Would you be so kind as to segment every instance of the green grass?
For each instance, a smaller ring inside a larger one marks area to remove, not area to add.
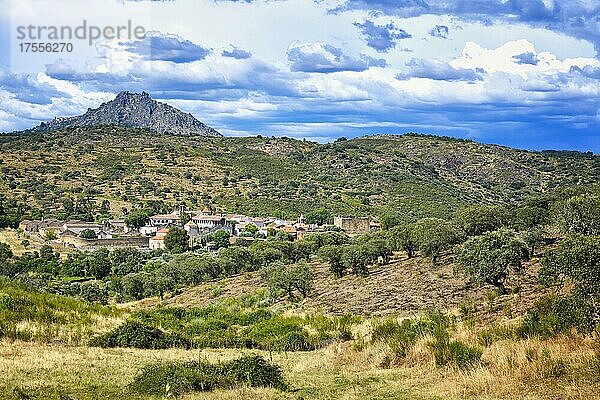
[[[360,322],[360,318],[352,316],[328,317],[318,314],[308,316],[284,315],[261,306],[262,296],[252,295],[237,299],[231,299],[202,308],[161,308],[140,311],[133,313],[125,324],[102,336],[94,339],[91,343],[104,347],[168,348],[173,347],[218,348],[245,348],[275,351],[310,351],[321,347],[333,341],[343,341],[352,339],[351,330],[352,326]],[[134,340],[134,336],[141,339]]]
[[[5,278],[0,278],[0,337],[23,340],[46,341],[60,340],[72,344],[79,344],[85,342],[96,330],[112,324],[123,315],[124,311],[116,308],[87,303],[73,298],[39,292],[20,283],[12,282]]]

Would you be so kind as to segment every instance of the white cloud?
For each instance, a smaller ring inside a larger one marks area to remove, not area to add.
[[[586,66],[599,66],[598,59],[581,57],[575,58],[567,58],[563,60],[559,60],[555,55],[549,52],[537,53],[534,45],[526,39],[508,42],[494,49],[485,48],[474,42],[467,42],[462,52],[462,56],[450,62],[453,67],[467,69],[483,68],[489,73],[503,72],[518,75],[525,79],[532,74],[553,74],[569,72],[572,66],[576,66],[582,68]],[[514,58],[525,53],[530,53],[537,56],[538,61],[535,65],[516,62]]]

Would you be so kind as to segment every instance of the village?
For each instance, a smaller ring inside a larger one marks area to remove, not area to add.
[[[27,237],[43,241],[66,248],[88,250],[103,248],[133,247],[150,250],[165,249],[164,240],[169,230],[174,227],[183,228],[188,236],[190,248],[202,248],[206,250],[215,250],[215,243],[210,240],[218,231],[226,231],[231,245],[248,245],[257,240],[265,240],[278,234],[293,240],[302,239],[306,234],[335,230],[343,231],[351,235],[363,234],[380,229],[380,224],[367,217],[337,216],[333,218],[333,224],[307,224],[302,214],[295,222],[274,217],[251,217],[239,214],[216,213],[206,209],[201,211],[187,210],[183,206],[167,214],[150,215],[145,225],[138,228],[128,226],[124,219],[108,220],[102,223],[95,223],[76,220],[63,221],[55,219],[25,220],[19,224],[19,228]]]

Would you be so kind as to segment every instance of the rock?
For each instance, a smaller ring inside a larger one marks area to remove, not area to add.
[[[167,104],[152,99],[147,92],[137,93],[131,93],[126,91],[118,94],[114,100],[101,104],[97,109],[90,109],[84,114],[80,116],[64,118],[56,118],[46,123],[42,122],[39,126],[23,132],[47,132],[72,127],[89,127],[101,125],[115,125],[127,127],[145,128],[156,132],[175,135],[196,136],[209,136],[218,137],[222,136],[219,132],[199,121],[189,113],[185,113]]]

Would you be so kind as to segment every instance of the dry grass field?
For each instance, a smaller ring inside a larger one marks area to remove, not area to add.
[[[577,399],[584,400],[600,398],[599,359],[597,344],[592,340],[576,340],[569,338],[560,337],[546,341],[532,340],[499,342],[487,348],[483,355],[484,364],[468,372],[452,369],[437,369],[427,350],[427,339],[423,339],[410,353],[403,364],[390,368],[381,368],[381,362],[387,351],[386,346],[366,345],[362,347],[352,342],[334,344],[314,352],[303,352],[262,354],[282,367],[291,388],[287,393],[271,389],[242,388],[184,395],[182,399],[455,399],[520,399],[534,400]],[[88,347],[70,347],[58,344],[45,344],[2,341],[0,345],[0,399],[113,399],[117,398],[138,399],[153,398],[130,392],[128,386],[143,365],[160,360],[165,361],[207,359],[211,361],[237,358],[244,350],[160,350],[104,349]],[[470,335],[466,330],[462,336]]]

